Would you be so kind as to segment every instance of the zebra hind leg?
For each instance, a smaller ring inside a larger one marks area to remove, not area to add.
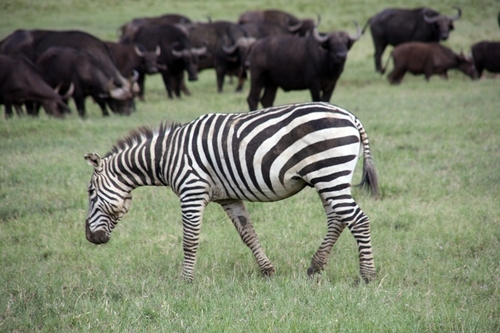
[[[267,276],[272,276],[275,272],[273,265],[267,257],[262,248],[248,213],[242,200],[235,201],[220,202],[220,204],[233,223],[238,232],[243,242],[249,247],[253,254],[261,271],[262,275]]]
[[[345,227],[347,226],[356,240],[358,246],[360,273],[365,282],[370,282],[376,278],[376,274],[372,250],[369,222],[369,219],[353,199],[346,200],[344,196],[342,201],[327,200],[322,198],[327,218],[327,222],[328,228],[327,233],[320,247],[312,258],[310,267],[307,272],[310,277],[324,269],[331,250]]]
[[[345,221],[351,233],[356,240],[358,247],[360,271],[361,276],[366,283],[373,281],[376,277],[376,272],[372,250],[370,231],[370,220],[356,203],[356,208],[352,217],[350,217]]]
[[[328,259],[330,253],[332,249],[345,227],[345,224],[341,222],[335,212],[325,200],[322,200],[327,216],[327,233],[321,244],[319,248],[313,256],[309,267],[307,271],[308,276],[312,278],[315,274],[321,272],[326,266]]]

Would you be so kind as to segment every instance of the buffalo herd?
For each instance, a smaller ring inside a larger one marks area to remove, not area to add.
[[[191,95],[185,81],[186,72],[188,81],[197,81],[199,71],[210,69],[215,70],[217,91],[222,92],[226,76],[239,80],[235,91],[241,91],[249,74],[251,87],[246,101],[250,110],[272,106],[278,89],[285,90],[309,90],[313,101],[329,101],[343,71],[349,50],[369,27],[375,50],[375,70],[383,75],[390,60],[393,59],[393,70],[387,76],[391,84],[399,84],[405,73],[424,74],[427,80],[435,74],[447,77],[448,69],[457,69],[474,79],[480,77],[484,70],[495,73],[500,73],[500,42],[481,41],[471,46],[471,56],[459,54],[439,43],[449,38],[455,23],[462,15],[461,8],[453,7],[452,15],[445,15],[429,8],[415,8],[411,9],[391,8],[383,10],[368,19],[363,29],[354,21],[355,32],[338,31],[322,32],[318,30],[320,19],[302,19],[281,10],[255,10],[242,13],[236,22],[222,21],[195,22],[183,15],[177,14],[136,18],[119,27],[119,41],[105,41],[83,31],[16,30],[0,42],[0,104],[4,104],[6,118],[13,116],[13,108],[20,114],[38,115],[41,106],[49,116],[60,117],[69,112],[68,101],[73,98],[79,116],[85,117],[85,99],[90,96],[100,107],[104,116],[109,115],[108,109],[117,114],[129,115],[135,108],[135,98],[145,99],[145,76],[160,73],[169,98]],[[394,46],[385,67],[382,66],[382,55],[388,45]]]

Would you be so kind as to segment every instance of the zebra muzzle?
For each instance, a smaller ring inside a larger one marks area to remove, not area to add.
[[[110,235],[105,231],[101,229],[94,232],[90,231],[89,224],[90,223],[86,222],[86,237],[88,241],[94,244],[102,244],[108,242],[110,238]]]

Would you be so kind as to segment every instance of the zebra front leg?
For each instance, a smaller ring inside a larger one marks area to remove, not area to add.
[[[249,215],[242,200],[238,200],[236,201],[218,202],[222,207],[233,223],[239,234],[242,240],[251,250],[263,275],[266,276],[272,276],[275,272],[273,265],[267,257],[262,248],[257,235],[255,231]]]
[[[205,201],[201,200],[181,200],[181,204],[183,227],[183,245],[184,257],[182,274],[184,279],[189,282],[193,281],[194,273],[194,268],[196,261],[197,250],[199,245],[199,236],[200,234],[202,217],[205,206]]]

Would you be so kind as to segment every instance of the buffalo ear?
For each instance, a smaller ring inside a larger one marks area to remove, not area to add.
[[[96,169],[100,169],[102,165],[101,164],[101,160],[100,156],[96,153],[89,153],[84,156],[84,157],[87,162]]]

